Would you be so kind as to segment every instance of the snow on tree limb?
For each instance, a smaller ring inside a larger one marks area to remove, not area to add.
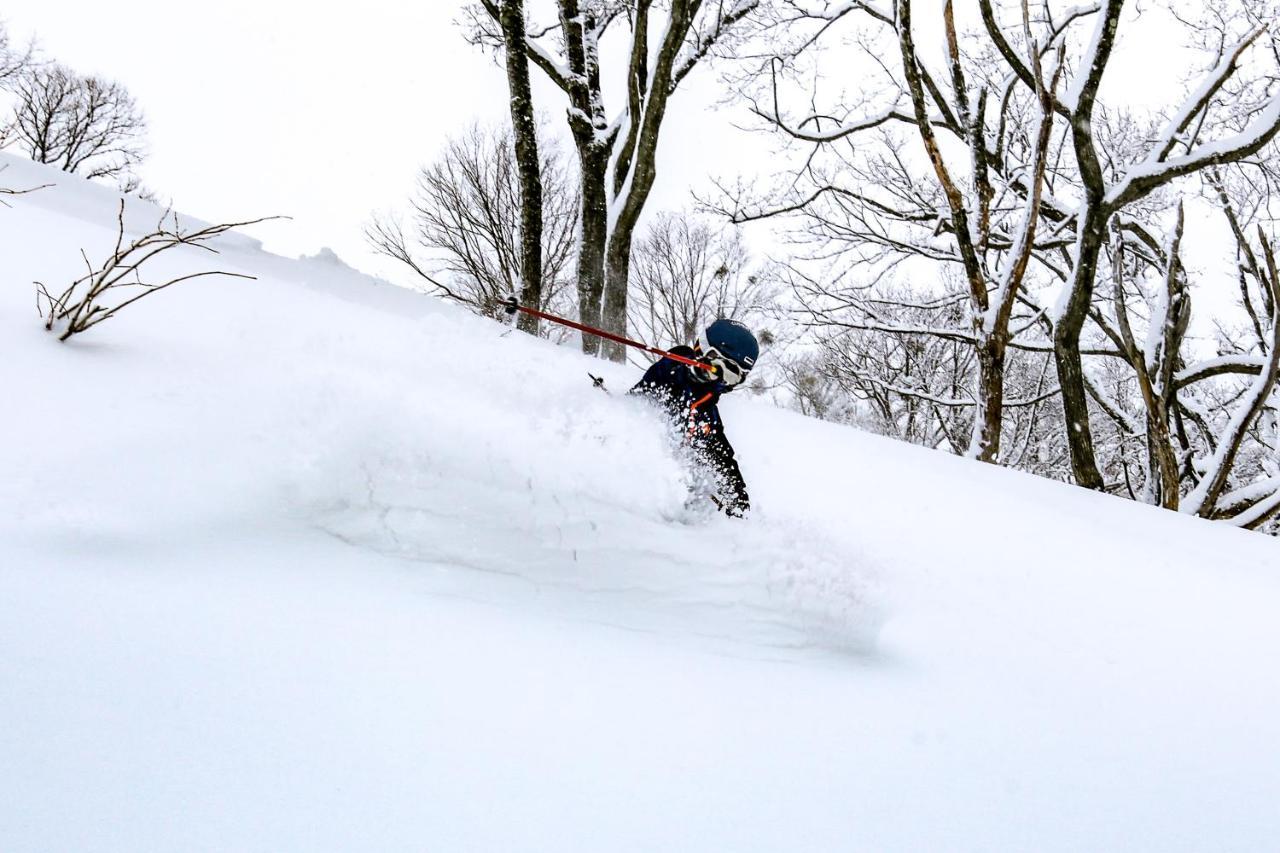
[[[1280,132],[1280,96],[1276,96],[1243,132],[1232,137],[1203,145],[1190,154],[1161,161],[1154,159],[1160,148],[1155,148],[1148,159],[1130,169],[1124,178],[1108,191],[1104,202],[1109,209],[1117,209],[1142,198],[1161,186],[1177,178],[1213,166],[1236,161],[1255,154]]]
[[[1229,374],[1258,375],[1266,364],[1268,360],[1262,356],[1229,355],[1198,362],[1177,372],[1173,381],[1179,389],[1215,377]]]
[[[1246,529],[1256,529],[1280,513],[1280,487],[1273,480],[1270,484],[1274,490],[1268,497],[1259,501],[1250,508],[1226,520],[1230,523]]]
[[[1085,73],[1077,75],[1072,87],[1063,95],[1062,100],[1072,114],[1091,115],[1092,105],[1109,61],[1124,0],[1099,0],[1099,16],[1094,32],[1080,64]]]
[[[705,32],[697,34],[692,41],[687,42],[676,59],[670,89],[674,92],[681,82],[731,28],[757,9],[761,5],[761,0],[736,0],[727,10],[722,5],[717,11],[715,18]]]
[[[1009,65],[1015,78],[1033,90],[1036,88],[1035,79],[1031,69],[1005,37],[994,11],[990,0],[979,0],[979,9],[987,33],[1001,55]],[[1055,26],[1045,43],[1043,51],[1050,52],[1059,47],[1070,28],[1077,20],[1098,13],[1102,7],[1101,2],[1072,7]],[[1055,111],[1063,115],[1069,115],[1069,110],[1054,93],[1053,101]]]
[[[1225,490],[1243,440],[1248,430],[1267,404],[1280,375],[1280,275],[1271,246],[1259,228],[1260,243],[1267,267],[1267,280],[1265,284],[1273,293],[1273,309],[1271,319],[1271,338],[1266,361],[1238,404],[1206,468],[1205,475],[1183,504],[1182,511],[1208,518],[1214,517],[1222,494]]]
[[[1166,125],[1166,129],[1161,135],[1158,150],[1153,151],[1155,162],[1163,162],[1180,141],[1190,152],[1191,142],[1180,138],[1195,119],[1205,111],[1214,97],[1234,72],[1240,57],[1249,46],[1265,31],[1265,27],[1259,27],[1225,51],[1216,67],[1208,73],[1196,91],[1186,99],[1182,106]]]
[[[895,23],[895,15],[893,10],[870,0],[844,0],[835,3],[825,0],[819,8],[816,4],[808,5],[795,0],[788,0],[787,7],[795,10],[796,19],[809,19],[833,22],[855,12],[862,12],[884,23],[891,25]]]
[[[1263,479],[1223,495],[1219,500],[1219,511],[1230,523],[1250,530],[1274,515],[1280,510],[1280,476]]]
[[[909,121],[909,117],[903,112],[898,104],[876,113],[855,119],[842,121],[830,130],[807,131],[802,128],[811,123],[819,123],[823,117],[809,116],[795,126],[791,126],[779,115],[775,92],[774,112],[767,112],[754,105],[750,107],[751,112],[760,117],[765,119],[792,138],[803,141],[817,143],[826,143],[833,142],[857,133],[878,127],[890,121]]]

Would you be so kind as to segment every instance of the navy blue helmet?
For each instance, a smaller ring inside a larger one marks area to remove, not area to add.
[[[759,345],[753,333],[742,322],[723,318],[715,320],[698,339],[699,354],[719,369],[718,379],[724,383],[726,392],[745,380],[747,375],[754,366],[759,355]]]

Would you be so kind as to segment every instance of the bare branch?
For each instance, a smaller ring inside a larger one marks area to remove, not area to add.
[[[222,271],[201,271],[178,276],[158,282],[144,282],[140,277],[141,266],[158,254],[182,246],[198,248],[217,254],[218,250],[210,242],[232,230],[284,217],[266,217],[239,222],[209,225],[193,230],[185,229],[175,214],[164,213],[154,230],[124,244],[124,221],[125,201],[121,198],[118,209],[115,247],[102,263],[95,265],[89,262],[87,254],[81,251],[90,270],[55,297],[43,283],[36,282],[38,307],[43,304],[42,312],[47,330],[59,332],[59,340],[64,341],[105,321],[141,298],[185,281],[215,275],[232,278],[255,279],[251,275]],[[132,287],[140,288],[141,292],[113,303],[106,302],[111,296]]]

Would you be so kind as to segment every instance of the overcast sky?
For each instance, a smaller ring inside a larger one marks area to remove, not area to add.
[[[355,263],[367,255],[360,232],[371,211],[398,203],[409,191],[417,166],[431,157],[449,131],[474,117],[497,116],[503,105],[503,80],[492,62],[469,48],[452,22],[458,11],[454,3],[373,1],[342,5],[343,13],[317,11],[317,4],[231,0],[195,7],[156,0],[132,0],[128,3],[15,1],[6,3],[4,15],[14,36],[37,35],[45,53],[84,73],[99,73],[125,83],[143,107],[149,123],[150,157],[141,171],[145,184],[188,214],[216,221],[287,213],[294,221],[261,226],[256,232],[271,250],[286,254],[310,253],[328,245]]]
[[[465,0],[369,0],[332,10],[294,0],[232,0],[186,8],[165,0],[131,0],[121,3],[9,0],[2,10],[14,38],[37,36],[45,54],[78,70],[117,79],[133,92],[148,118],[151,155],[140,172],[146,185],[186,214],[222,222],[282,213],[294,219],[252,228],[269,250],[286,255],[310,254],[327,245],[356,267],[408,283],[407,276],[369,251],[362,233],[371,213],[404,205],[419,167],[432,161],[447,137],[474,121],[495,122],[508,118],[505,74],[492,58],[467,44],[456,22]],[[770,169],[776,162],[768,138],[735,130],[734,123],[750,120],[743,109],[715,106],[719,92],[714,71],[701,69],[687,80],[671,105],[660,148],[659,180],[647,212],[688,205],[690,188],[707,190],[709,176]],[[1149,107],[1175,99],[1182,82],[1157,55],[1167,59],[1177,40],[1138,30],[1127,20],[1124,44],[1106,83],[1124,90],[1125,98]],[[553,129],[563,129],[563,98],[535,71],[535,97]],[[921,42],[941,42],[926,16]]]
[[[288,255],[309,254],[326,245],[355,266],[384,274],[399,274],[370,253],[361,234],[371,212],[401,205],[409,194],[418,167],[430,161],[448,136],[474,120],[499,121],[507,116],[505,74],[493,59],[467,44],[456,22],[463,0],[375,0],[338,6],[298,2],[231,0],[192,7],[161,0],[130,0],[126,3],[9,0],[2,11],[13,37],[37,36],[45,53],[83,73],[97,73],[120,81],[132,91],[147,115],[151,153],[141,173],[145,184],[186,213],[208,220],[231,220],[283,213],[294,218],[253,229],[269,250]],[[710,131],[703,126],[713,79],[705,74],[677,99],[662,145],[662,179],[654,197],[655,207],[677,207],[687,202],[688,187],[722,162],[710,140],[721,146],[754,145],[731,127],[729,115],[716,115]],[[558,127],[564,112],[558,96],[539,80],[539,105]],[[690,115],[700,116],[696,134],[685,133]]]

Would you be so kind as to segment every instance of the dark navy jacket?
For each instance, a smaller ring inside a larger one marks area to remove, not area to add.
[[[675,428],[715,480],[721,505],[732,514],[740,514],[749,509],[749,496],[732,448],[726,437],[717,405],[723,387],[718,381],[708,382],[695,379],[694,368],[667,358],[662,358],[650,367],[629,393],[646,396],[658,403],[668,414]],[[673,354],[695,358],[694,349],[679,345],[671,350]]]

